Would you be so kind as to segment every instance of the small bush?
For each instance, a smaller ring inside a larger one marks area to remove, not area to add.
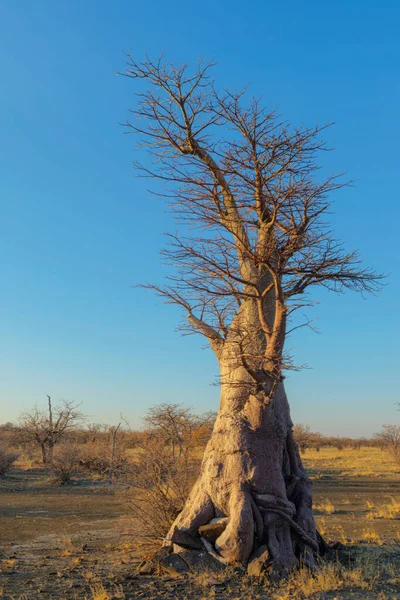
[[[18,458],[18,453],[9,451],[9,450],[3,447],[0,447],[0,477],[5,477],[12,468],[15,462]]]
[[[109,437],[104,440],[83,445],[81,449],[80,461],[80,465],[82,469],[95,473],[103,477],[108,477],[110,469],[111,450]],[[114,473],[116,476],[126,472],[127,466],[126,446],[123,439],[118,439],[114,457]]]
[[[184,452],[179,456],[173,455],[171,448],[159,440],[150,438],[141,444],[140,450],[135,457],[135,461],[130,468],[130,472],[127,476],[127,488],[124,494],[135,520],[135,540],[142,546],[148,549],[160,544],[168,532],[173,522],[182,509],[199,471],[200,461],[191,457],[188,452]]]
[[[77,447],[72,445],[59,446],[54,453],[51,468],[51,477],[53,483],[62,485],[70,482],[73,477],[79,472],[79,453]]]

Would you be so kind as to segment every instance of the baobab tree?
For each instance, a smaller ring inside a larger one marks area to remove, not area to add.
[[[330,205],[330,194],[344,184],[336,175],[322,178],[317,160],[325,145],[320,138],[323,128],[294,128],[245,92],[218,91],[211,76],[212,65],[200,61],[193,73],[185,66],[172,66],[163,60],[138,62],[128,53],[125,75],[138,83],[137,103],[131,111],[133,118],[125,125],[151,157],[135,164],[141,175],[161,181],[169,204],[177,219],[179,233],[169,236],[169,245],[163,253],[172,268],[165,285],[146,285],[171,303],[181,306],[187,318],[186,327],[206,337],[220,368],[220,406],[213,432],[204,454],[200,475],[167,538],[170,543],[198,547],[199,530],[215,518],[220,519],[218,537],[208,550],[226,564],[246,564],[256,548],[267,546],[268,561],[276,572],[288,571],[300,562],[312,566],[320,543],[312,511],[312,491],[293,436],[289,406],[284,386],[284,371],[294,366],[284,349],[285,338],[296,323],[289,325],[298,309],[311,305],[307,294],[315,285],[338,292],[347,289],[365,293],[379,289],[381,276],[362,265],[358,252],[347,252],[332,235],[324,220]]]

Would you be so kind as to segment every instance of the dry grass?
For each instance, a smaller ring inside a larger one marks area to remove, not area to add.
[[[109,600],[110,596],[104,587],[102,583],[98,583],[100,584],[95,584],[91,586],[90,587],[91,596],[92,600]]]
[[[369,447],[362,447],[356,450],[346,449],[340,451],[333,447],[324,447],[318,452],[312,449],[308,450],[302,458],[306,468],[311,473],[314,478],[324,477],[330,474],[344,478],[349,477],[368,477],[391,478],[400,476],[400,468],[386,451],[379,448]]]
[[[336,509],[330,500],[326,498],[323,498],[321,502],[313,507],[320,513],[326,515],[330,515],[334,513]]]
[[[298,600],[311,597],[321,599],[320,594],[330,593],[341,590],[347,595],[340,598],[353,597],[352,593],[356,590],[362,593],[357,597],[362,597],[373,590],[372,594],[367,596],[381,599],[398,597],[390,595],[386,596],[382,591],[382,582],[396,587],[400,582],[400,572],[398,562],[382,561],[382,554],[370,553],[360,555],[352,567],[348,568],[338,563],[329,563],[312,574],[307,570],[303,569],[295,573],[289,578],[288,582],[272,595],[273,600]]]
[[[72,538],[68,537],[65,537],[67,538],[60,539],[61,550],[60,557],[68,557],[72,555],[74,551]]]
[[[292,575],[284,589],[280,590],[272,595],[273,600],[291,600],[295,598],[307,598],[314,595],[338,590],[353,586],[363,589],[371,589],[371,581],[367,581],[361,568],[347,569],[343,569],[340,565],[334,564],[329,564],[312,575],[308,570],[303,569]]]
[[[363,530],[362,538],[363,540],[373,544],[376,545],[381,546],[383,543],[380,536],[379,535],[373,528],[367,528]]]
[[[111,591],[108,591],[101,582],[99,582],[90,586],[90,600],[111,600],[124,599],[125,595],[123,591],[122,586],[118,585],[118,586],[115,585]]]
[[[389,498],[389,502],[383,504],[377,505],[367,500],[367,508],[372,509],[367,515],[367,519],[371,520],[378,519],[400,519],[400,498],[396,498],[392,496]]]
[[[327,526],[326,519],[322,517],[318,517],[316,514],[316,518],[317,528],[321,535],[324,536],[327,532]]]

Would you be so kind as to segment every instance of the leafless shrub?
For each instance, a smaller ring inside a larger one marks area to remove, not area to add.
[[[0,477],[5,477],[12,468],[19,455],[15,452],[13,452],[4,447],[0,447]]]
[[[388,425],[383,425],[381,431],[375,436],[380,443],[383,448],[387,449],[393,458],[396,463],[400,464],[400,426],[387,424]]]
[[[54,484],[62,485],[70,482],[73,477],[79,472],[79,452],[76,446],[67,444],[59,447],[54,451],[51,467],[51,479]]]
[[[149,437],[143,441],[127,476],[127,487],[124,493],[125,499],[133,514],[135,526],[135,538],[140,546],[151,547],[159,544],[167,533],[176,517],[182,509],[192,486],[198,474],[200,461],[192,457],[189,452],[183,451],[179,456],[173,455],[169,446],[156,438]]]
[[[80,459],[80,465],[83,470],[89,471],[108,479],[110,475],[111,460],[113,464],[112,467],[114,478],[126,472],[127,466],[127,462],[125,438],[121,436],[121,439],[115,447],[113,454],[112,445],[113,428],[110,428],[108,434],[100,440],[93,443],[89,443],[81,446]]]

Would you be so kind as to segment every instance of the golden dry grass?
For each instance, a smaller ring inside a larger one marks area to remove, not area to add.
[[[334,513],[335,512],[335,508],[331,501],[327,498],[323,498],[321,502],[320,503],[315,505],[314,508],[321,514],[330,515]]]
[[[114,585],[112,591],[108,590],[104,587],[103,583],[99,582],[94,584],[90,586],[90,600],[114,600],[126,598],[121,585]]]
[[[363,530],[362,539],[368,542],[376,545],[381,546],[383,542],[382,541],[380,536],[379,535],[373,528],[370,527]]]
[[[395,498],[394,496],[389,497],[387,502],[377,505],[370,501],[367,501],[367,508],[372,509],[367,515],[367,519],[371,520],[376,519],[400,519],[400,497]]]
[[[374,590],[373,597],[382,599],[398,597],[392,595],[387,596],[382,592],[378,592],[383,581],[388,585],[397,587],[400,583],[400,574],[398,562],[382,562],[377,555],[360,555],[352,567],[345,567],[338,563],[330,563],[320,568],[313,574],[308,570],[303,569],[291,575],[287,583],[271,596],[275,600],[297,600],[305,598],[321,598],[320,594],[336,592],[340,590],[350,595],[352,591],[357,590],[363,596],[362,590],[367,596],[367,591]],[[343,598],[348,596],[339,596]]]
[[[400,468],[393,460],[390,454],[386,451],[379,448],[362,447],[356,450],[346,448],[339,450],[333,447],[322,448],[319,452],[313,449],[307,450],[302,459],[306,468],[314,478],[325,477],[330,474],[341,477],[361,477],[400,478]]]

